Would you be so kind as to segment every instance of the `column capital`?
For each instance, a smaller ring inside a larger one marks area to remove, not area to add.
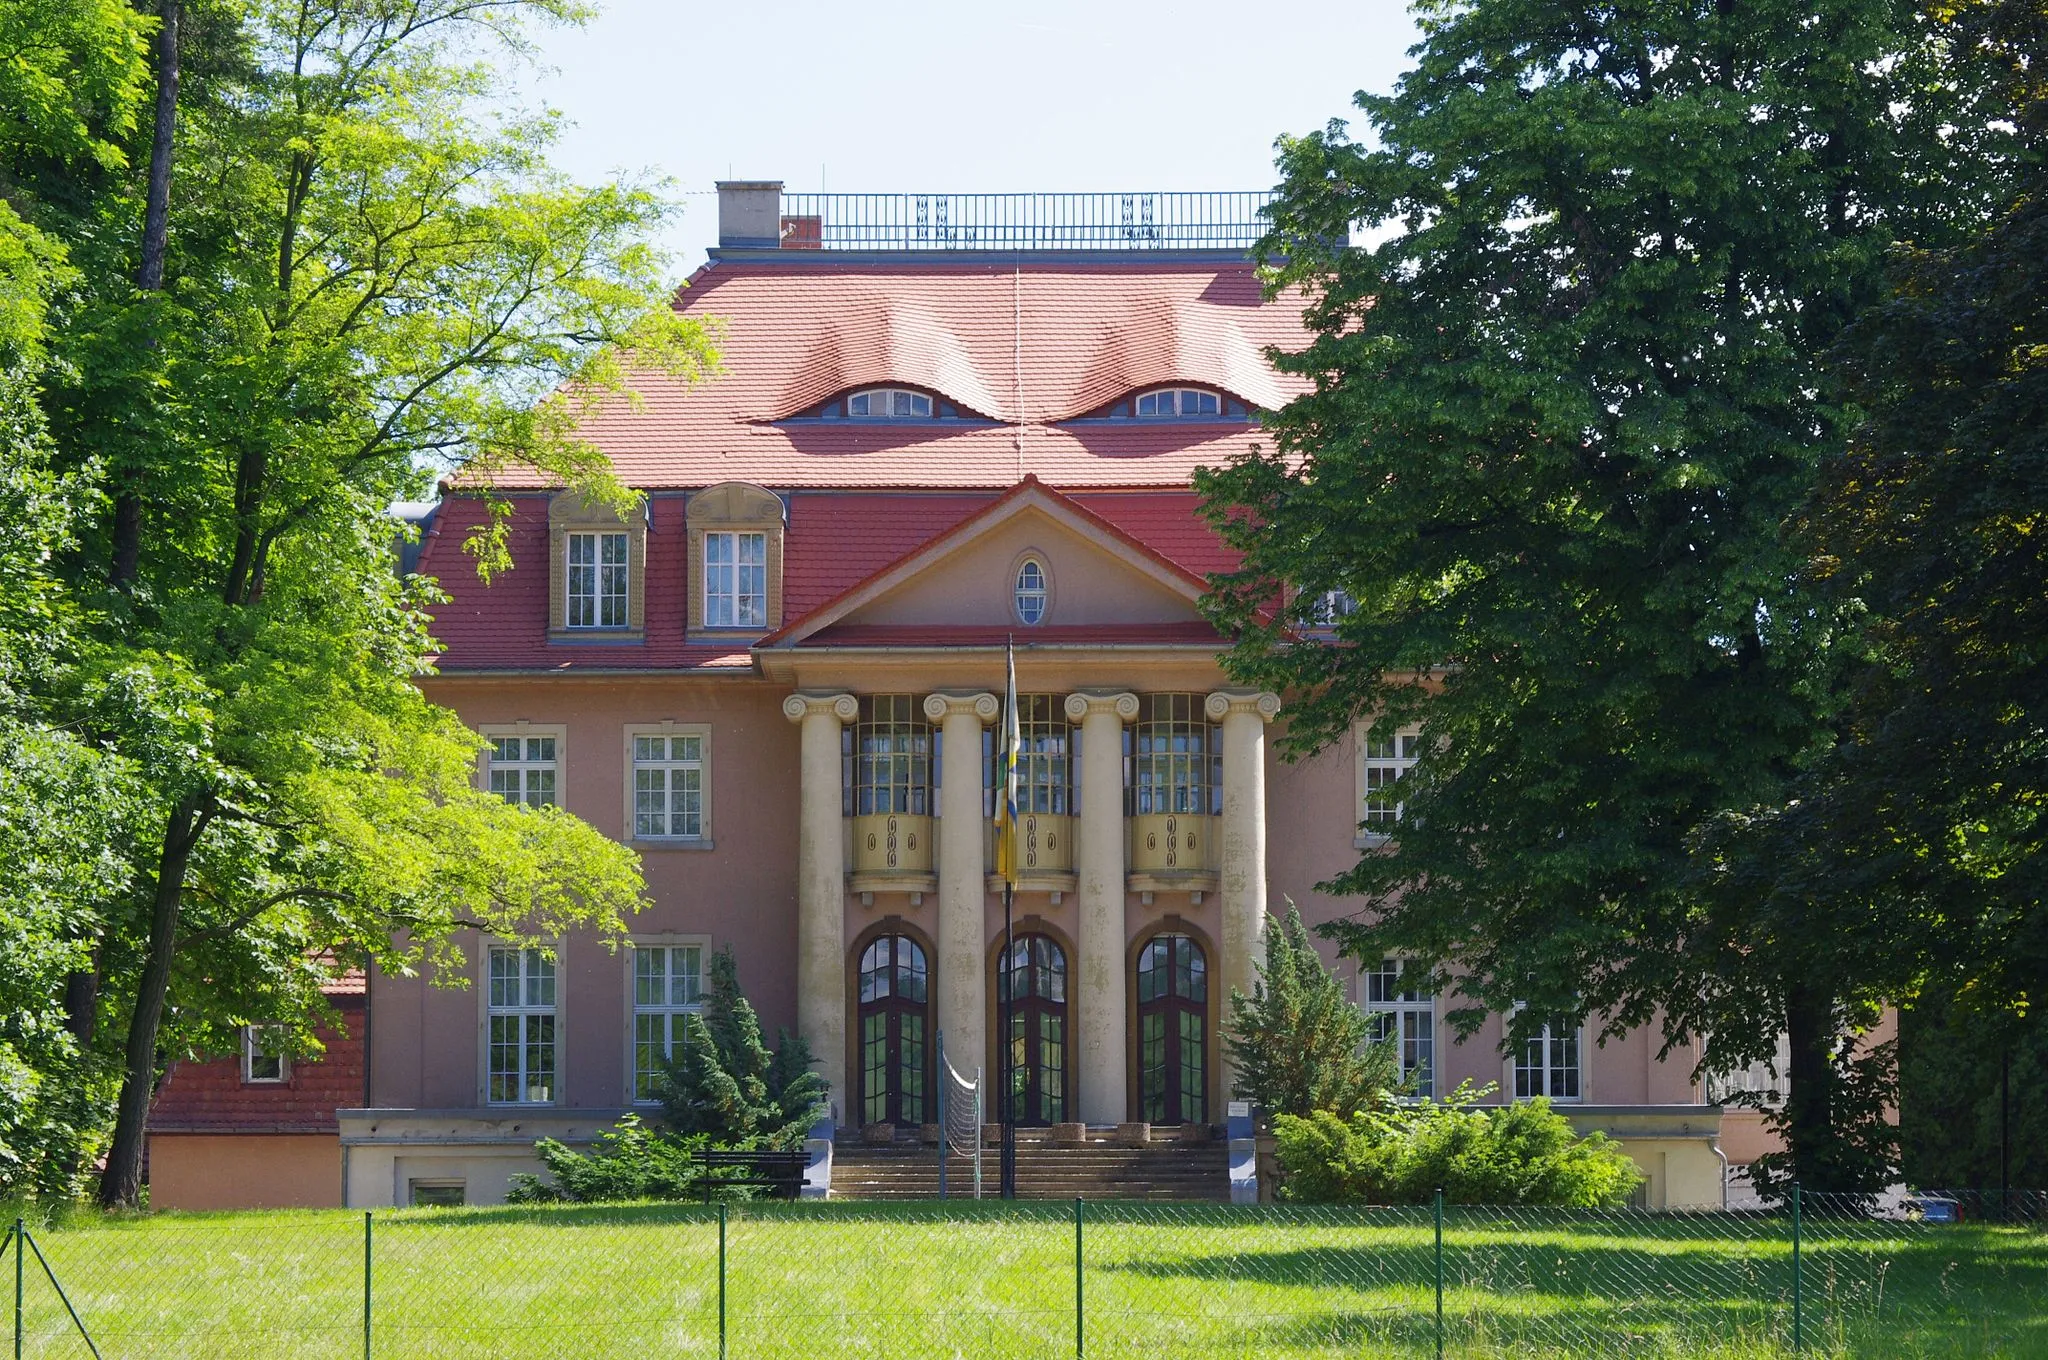
[[[968,693],[941,692],[927,695],[923,702],[923,710],[928,720],[939,723],[952,716],[973,716],[983,723],[992,721],[1000,711],[1001,701],[990,692]]]
[[[1121,722],[1129,722],[1137,716],[1140,706],[1138,695],[1128,692],[1100,691],[1084,691],[1069,694],[1064,701],[1064,711],[1070,722],[1080,722],[1092,714],[1113,713]]]
[[[1281,705],[1279,697],[1275,693],[1244,690],[1223,690],[1210,693],[1205,704],[1205,711],[1210,721],[1221,721],[1229,714],[1245,714],[1256,715],[1262,723],[1271,721],[1279,712]]]
[[[785,697],[781,709],[790,721],[800,723],[811,715],[830,715],[842,722],[852,721],[859,713],[859,702],[853,695],[845,693],[796,693]]]

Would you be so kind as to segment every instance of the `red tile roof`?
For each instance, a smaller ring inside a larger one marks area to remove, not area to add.
[[[336,1110],[363,1104],[365,1004],[360,995],[330,993],[348,1031],[346,1037],[323,1025],[315,1030],[326,1049],[321,1057],[292,1059],[282,1083],[243,1083],[239,1056],[173,1063],[152,1104],[147,1126],[150,1133],[337,1133]]]
[[[1150,425],[1069,421],[1134,391],[1177,381],[1218,388],[1263,408],[1277,407],[1301,389],[1298,381],[1278,375],[1263,357],[1267,346],[1300,347],[1306,340],[1297,303],[1265,300],[1249,262],[987,264],[930,262],[870,264],[731,261],[709,265],[678,298],[682,311],[719,319],[724,363],[721,373],[692,388],[651,376],[638,383],[639,403],[613,402],[585,429],[628,485],[646,489],[701,487],[736,479],[778,488],[1006,488],[1030,473],[1058,487],[1187,486],[1196,466],[1223,464],[1259,439],[1257,427],[1240,423]],[[780,422],[853,387],[887,382],[928,388],[999,424],[890,427],[840,422]],[[501,485],[540,485],[513,473]]]

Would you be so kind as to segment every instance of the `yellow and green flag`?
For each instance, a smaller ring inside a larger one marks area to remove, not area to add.
[[[1002,737],[999,746],[996,770],[997,799],[995,812],[996,858],[998,872],[1007,884],[1014,886],[1018,880],[1018,769],[1021,741],[1013,647],[1006,643],[1007,675]]]

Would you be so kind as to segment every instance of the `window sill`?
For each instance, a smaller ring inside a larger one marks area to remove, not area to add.
[[[767,627],[711,628],[699,627],[686,630],[685,643],[691,645],[720,645],[751,644],[766,636],[773,630]]]
[[[529,1102],[492,1101],[485,1100],[482,1107],[493,1110],[520,1111],[530,1111],[551,1110],[559,1107],[559,1101]]]
[[[547,639],[548,645],[643,645],[645,640],[645,629],[593,628],[562,628],[548,630]]]
[[[1354,849],[1382,849],[1390,846],[1395,839],[1390,833],[1360,833],[1354,836]]]
[[[709,851],[714,849],[714,841],[708,837],[637,837],[630,838],[627,844],[635,848],[661,850]]]

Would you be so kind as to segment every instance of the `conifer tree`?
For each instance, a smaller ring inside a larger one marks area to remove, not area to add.
[[[1347,999],[1342,983],[1323,963],[1291,898],[1284,918],[1266,931],[1266,956],[1249,998],[1233,989],[1226,1042],[1236,1068],[1235,1095],[1261,1105],[1266,1113],[1308,1116],[1319,1109],[1346,1116],[1380,1103],[1399,1083],[1393,1044],[1375,1041],[1371,1019]]]
[[[686,1016],[679,1051],[664,1075],[659,1092],[666,1124],[678,1136],[707,1135],[715,1146],[796,1148],[825,1109],[828,1087],[816,1071],[806,1040],[779,1030],[776,1051],[769,1052],[758,1016],[740,989],[735,959],[729,946],[712,957],[709,969],[709,987],[702,1014]]]

